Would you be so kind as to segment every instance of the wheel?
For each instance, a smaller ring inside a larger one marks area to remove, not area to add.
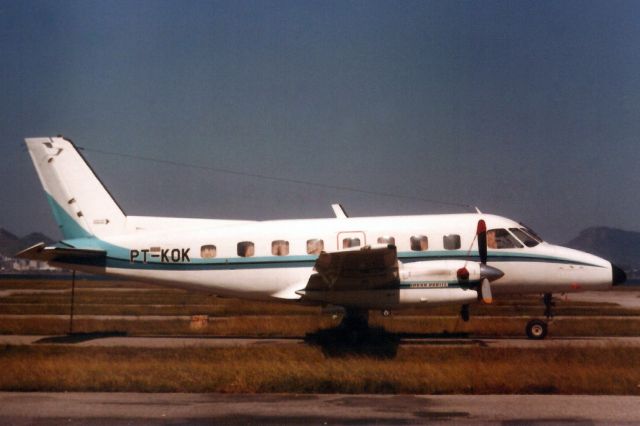
[[[548,329],[547,323],[539,319],[535,319],[528,322],[526,326],[526,333],[529,339],[543,339],[546,337]]]

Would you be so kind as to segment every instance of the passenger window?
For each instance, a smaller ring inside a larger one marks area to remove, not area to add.
[[[377,238],[377,243],[395,245],[395,238],[390,236],[382,236]]]
[[[428,250],[428,239],[426,236],[422,235],[417,235],[419,236],[413,236],[410,238],[410,242],[411,250],[414,251],[424,251]]]
[[[539,244],[539,241],[538,241],[532,236],[522,229],[514,228],[510,228],[510,231],[523,243],[528,247],[533,247]]]
[[[446,250],[453,250],[460,249],[461,245],[460,235],[454,234],[451,234],[443,236],[443,245]]]
[[[522,248],[522,244],[505,229],[494,229],[487,231],[487,247],[495,249]]]
[[[324,249],[324,243],[322,239],[308,239],[306,245],[307,243],[307,253],[310,254],[320,254]]]
[[[215,258],[217,253],[216,246],[214,245],[204,245],[202,246],[201,247],[201,258]]]
[[[285,256],[289,254],[289,242],[284,240],[276,240],[272,242],[272,245],[271,250],[273,255],[278,256]]]
[[[358,247],[361,245],[360,239],[358,238],[344,238],[343,241],[343,245],[342,243],[343,248],[347,248]]]
[[[239,242],[237,245],[237,252],[238,256],[243,257],[250,257],[254,256],[255,252],[254,243],[249,241],[242,241],[244,242]]]

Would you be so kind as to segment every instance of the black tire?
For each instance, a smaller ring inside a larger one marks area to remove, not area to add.
[[[528,338],[538,340],[544,339],[547,335],[548,329],[547,323],[539,319],[535,319],[528,322],[526,326],[526,333]]]

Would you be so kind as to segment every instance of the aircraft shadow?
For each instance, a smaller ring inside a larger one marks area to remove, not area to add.
[[[325,356],[332,357],[341,357],[353,355],[363,355],[378,358],[394,358],[397,353],[398,347],[400,343],[400,338],[397,334],[388,332],[381,327],[353,329],[338,326],[330,329],[322,329],[312,333],[307,333],[304,339],[305,343],[310,345],[319,347]]]
[[[342,357],[356,355],[361,355],[384,359],[395,358],[400,344],[412,339],[417,339],[411,344],[430,345],[455,344],[459,338],[461,343],[469,344],[469,334],[444,332],[440,333],[397,333],[389,332],[381,327],[372,327],[360,329],[351,329],[339,326],[332,328],[319,330],[311,333],[307,333],[304,339],[304,343],[320,348],[326,357]],[[421,339],[435,339],[432,341],[425,341]]]
[[[45,337],[34,342],[37,344],[68,344],[81,343],[87,341],[109,337],[123,337],[127,336],[127,332],[101,332],[79,333],[71,333],[66,335]]]

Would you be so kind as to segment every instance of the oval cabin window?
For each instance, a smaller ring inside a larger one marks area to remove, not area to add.
[[[361,242],[359,238],[344,238],[343,241],[343,248],[347,248],[358,247],[361,245]]]
[[[424,251],[428,250],[428,239],[426,236],[422,235],[416,235],[418,236],[413,236],[410,238],[410,242],[411,250],[414,251]]]
[[[237,252],[238,256],[243,257],[250,257],[254,256],[255,252],[254,243],[249,241],[242,241],[244,242],[239,242],[237,245]]]
[[[215,245],[204,245],[202,246],[201,247],[201,258],[215,258],[217,254],[217,250]]]
[[[324,249],[324,243],[322,239],[309,239],[306,243],[306,250],[308,254],[320,254]]]
[[[391,236],[382,236],[377,238],[377,243],[382,244],[386,244],[395,245],[395,238]]]
[[[454,234],[448,234],[450,235],[445,235],[443,238],[443,245],[446,250],[453,250],[460,249],[461,245],[460,235]]]
[[[275,240],[272,243],[271,251],[272,249],[272,254],[276,256],[285,256],[289,254],[289,242],[284,240]]]

